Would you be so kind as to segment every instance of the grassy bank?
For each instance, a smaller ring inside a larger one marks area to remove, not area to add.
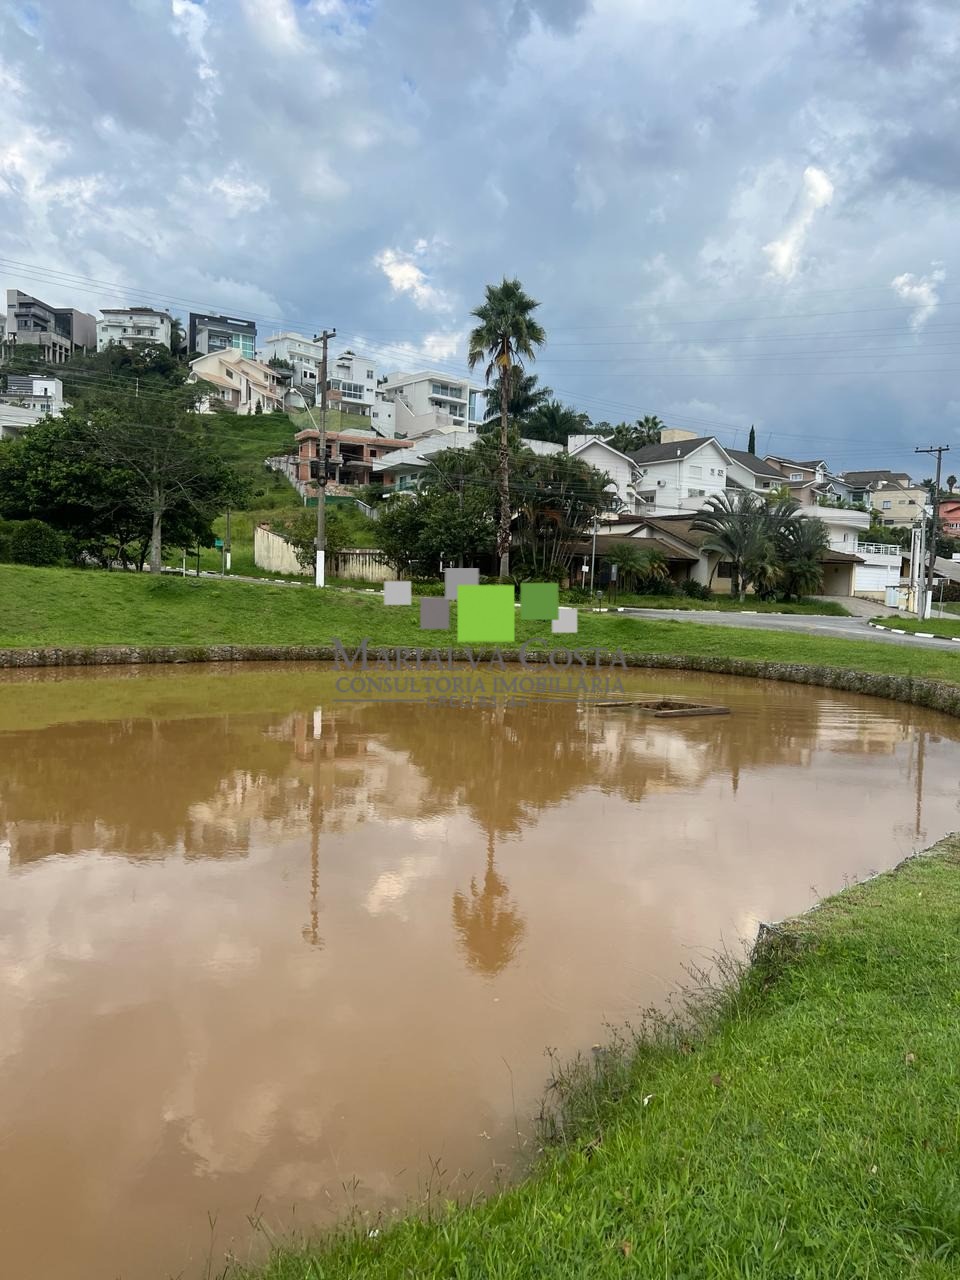
[[[874,622],[886,627],[900,629],[912,634],[917,633],[931,634],[949,638],[960,638],[960,619],[954,621],[946,619],[933,618],[921,621],[914,617],[898,617],[889,616],[874,618]]]
[[[20,648],[114,645],[213,645],[218,644],[327,645],[334,636],[355,644],[366,637],[374,644],[436,646],[456,643],[454,633],[420,631],[417,606],[386,608],[377,594],[331,590],[319,593],[311,589],[170,576],[156,580],[144,575],[0,565],[0,647]],[[620,649],[627,653],[707,657],[736,657],[766,662],[787,662],[960,682],[960,655],[945,649],[885,645],[871,640],[848,640],[581,612],[577,647]],[[550,634],[542,624],[517,622],[517,643]]]
[[[815,1278],[915,1276],[924,1280],[960,1275],[960,1186],[958,1100],[960,1093],[960,842],[955,839],[883,876],[845,891],[813,913],[770,933],[757,961],[724,996],[699,1001],[693,1029],[667,1028],[608,1053],[559,1082],[563,1141],[547,1151],[526,1182],[475,1209],[439,1208],[431,1221],[406,1220],[376,1236],[344,1234],[308,1250],[279,1250],[262,1271],[239,1273],[260,1280],[334,1280],[349,1277],[580,1277]]]

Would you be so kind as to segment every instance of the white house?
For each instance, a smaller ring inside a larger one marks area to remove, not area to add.
[[[570,457],[575,457],[609,476],[615,488],[620,510],[626,513],[637,513],[647,509],[647,504],[638,497],[637,487],[640,477],[639,469],[630,457],[617,450],[601,437],[588,435],[571,435],[566,443]]]
[[[486,388],[465,378],[456,378],[449,374],[427,370],[419,372],[393,374],[382,380],[379,387],[379,397],[393,405],[395,432],[410,438],[419,437],[441,427],[456,427],[474,431],[483,423],[485,416]]]
[[[476,432],[450,427],[436,429],[428,435],[419,437],[407,447],[390,453],[372,464],[371,481],[382,481],[387,487],[391,484],[398,490],[416,488],[431,466],[431,456],[450,449],[469,449],[477,444]],[[522,439],[521,445],[542,456],[546,456],[564,452],[563,446],[550,442]]]
[[[42,414],[59,416],[64,406],[62,381],[58,378],[46,376],[8,374],[6,392],[0,394],[0,401],[8,405],[37,410]]]
[[[265,340],[260,354],[265,362],[274,359],[284,360],[293,367],[293,385],[317,391],[320,385],[319,380],[322,361],[322,344],[318,341],[311,340],[296,332],[285,331],[274,335]]]
[[[192,382],[202,381],[210,383],[217,390],[201,406],[202,412],[212,412],[219,407],[232,410],[241,415],[255,414],[259,405],[261,413],[282,407],[283,389],[277,371],[259,361],[248,359],[236,348],[227,348],[195,359],[191,362],[188,380]]]
[[[370,417],[377,399],[377,367],[369,358],[359,356],[347,349],[328,363],[328,405]]]
[[[134,349],[149,343],[156,343],[171,348],[172,317],[166,312],[147,307],[101,309],[102,318],[97,322],[97,351],[103,350],[112,343]]]

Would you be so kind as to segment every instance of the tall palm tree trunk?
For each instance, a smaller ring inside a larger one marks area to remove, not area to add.
[[[509,383],[510,377],[509,354],[504,343],[503,361],[500,371],[500,438],[498,456],[498,481],[500,506],[497,548],[500,563],[499,568],[499,576],[502,581],[508,580],[510,575],[509,560],[511,521],[509,478],[508,425],[509,411]]]

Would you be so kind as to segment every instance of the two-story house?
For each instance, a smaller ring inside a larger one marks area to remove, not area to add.
[[[190,362],[189,381],[210,383],[215,390],[201,406],[202,411],[211,412],[217,409],[231,410],[241,415],[269,412],[283,407],[283,379],[275,369],[255,359],[248,359],[237,348],[226,348],[197,358]]]

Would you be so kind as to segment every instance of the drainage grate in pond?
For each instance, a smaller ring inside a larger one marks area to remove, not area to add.
[[[645,711],[659,718],[675,718],[710,715],[726,715],[731,713],[728,707],[690,702],[673,699],[616,699],[618,700],[598,701],[592,705],[612,709],[637,709]]]

